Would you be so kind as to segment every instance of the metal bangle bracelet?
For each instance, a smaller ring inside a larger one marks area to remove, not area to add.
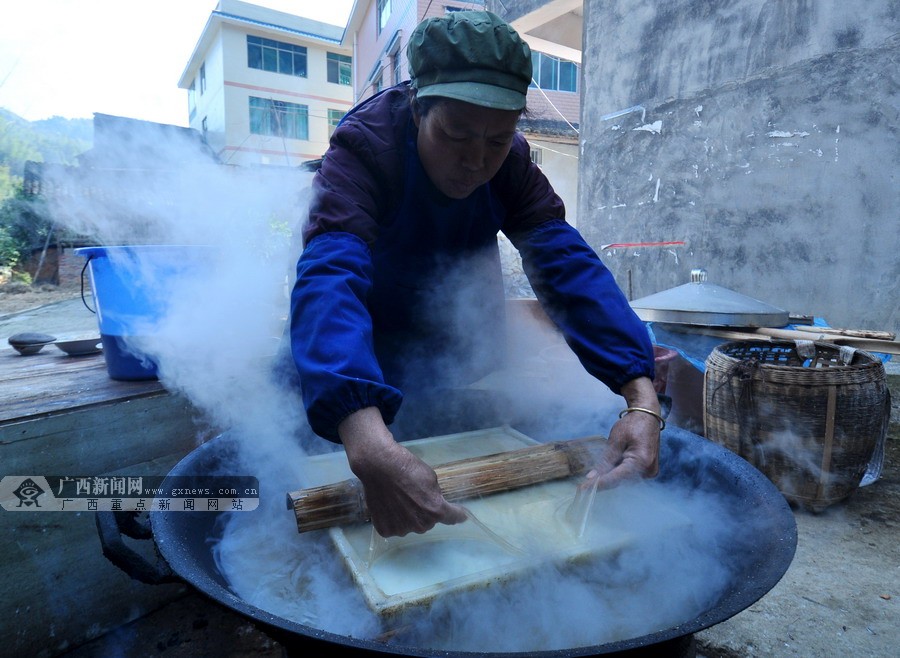
[[[660,432],[664,430],[666,426],[666,421],[660,414],[649,409],[638,407],[628,407],[620,412],[618,416],[620,419],[630,412],[642,412],[654,416],[658,420],[660,425],[659,430]]]

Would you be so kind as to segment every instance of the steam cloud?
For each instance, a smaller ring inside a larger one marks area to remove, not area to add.
[[[112,173],[88,195],[68,195],[52,211],[55,218],[110,245],[131,243],[211,246],[209,261],[181,279],[153,283],[166,301],[165,311],[134,343],[158,362],[160,379],[167,388],[184,394],[215,426],[237,437],[242,449],[233,468],[260,478],[261,504],[256,512],[223,516],[223,538],[213,549],[219,566],[241,598],[276,615],[337,634],[368,639],[392,630],[368,610],[324,533],[298,534],[292,512],[285,510],[284,493],[302,486],[300,464],[307,455],[336,449],[309,433],[298,394],[278,376],[279,346],[288,310],[288,294],[299,249],[296,231],[304,215],[310,174],[294,170],[259,171],[199,164],[174,147],[166,161],[190,163],[177,172]],[[604,510],[647,537],[617,559],[586,570],[550,563],[509,586],[472,591],[461,605],[459,599],[437,600],[425,614],[408,619],[395,641],[416,646],[475,651],[516,651],[598,644],[654,631],[687,620],[700,611],[729,579],[723,520],[731,515],[709,496],[673,491],[657,483],[643,483],[608,493]],[[471,400],[497,400],[496,419],[520,422],[525,433],[546,441],[607,432],[622,401],[585,373],[556,332],[531,318],[524,306],[519,308],[507,366],[486,374],[467,388]],[[465,313],[481,298],[479,288],[467,288],[458,272],[448,271],[444,288],[433,289],[437,305],[454,310],[449,326],[468,339],[467,351],[476,362],[490,356],[492,347],[472,339],[487,333]],[[653,510],[670,508],[674,500],[687,521],[674,531]],[[54,180],[58,189],[84,187],[84,181]],[[447,358],[438,374],[452,380],[453,358]],[[147,273],[141,265],[132,275],[137,284]]]
[[[152,357],[159,365],[159,378],[168,389],[184,394],[214,427],[287,438],[296,434],[304,423],[298,397],[273,377],[273,364],[288,311],[287,293],[299,249],[292,230],[301,222],[305,207],[304,196],[311,174],[291,169],[251,170],[212,164],[197,164],[195,154],[182,142],[173,140],[163,161],[175,164],[175,170],[133,171],[61,171],[45,182],[51,190],[69,190],[70,194],[50,196],[52,218],[78,232],[94,236],[101,245],[112,246],[135,244],[197,246],[193,262],[185,264],[179,276],[160,276],[159,253],[121,260],[115,250],[108,251],[111,262],[163,310],[157,315],[134,319],[135,335],[126,338],[130,346]],[[156,143],[156,155],[163,152],[164,144]]]

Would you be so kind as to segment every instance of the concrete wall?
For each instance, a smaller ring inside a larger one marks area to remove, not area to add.
[[[502,0],[488,0],[485,3],[485,9],[496,13],[502,16],[506,20],[511,22],[534,11],[538,10],[545,5],[548,4],[548,0],[517,0],[514,2],[510,2]]]
[[[724,0],[714,3],[677,0],[586,0],[579,227],[633,299],[688,282],[691,268],[705,267],[711,281],[797,313],[822,316],[834,326],[899,330],[900,321],[900,187],[896,178],[900,161],[898,72],[900,68],[900,4],[887,0],[850,3],[839,0],[784,2],[771,0]],[[603,249],[609,243],[684,241],[685,246]],[[638,104],[643,110],[604,120],[605,116]]]

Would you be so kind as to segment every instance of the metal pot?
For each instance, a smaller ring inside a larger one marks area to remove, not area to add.
[[[793,559],[797,538],[795,519],[783,496],[763,474],[729,450],[678,428],[667,429],[662,436],[659,480],[686,483],[699,491],[713,491],[727,498],[741,514],[741,520],[756,529],[731,547],[739,568],[721,595],[701,614],[659,632],[605,644],[539,652],[543,656],[584,656],[588,655],[655,656],[684,655],[685,647],[692,646],[692,634],[728,619],[757,601],[781,579]],[[283,618],[258,608],[237,597],[215,564],[210,539],[219,536],[219,512],[153,512],[149,526],[137,527],[127,522],[129,517],[108,512],[96,515],[105,555],[134,578],[151,583],[184,581],[218,603],[247,617],[293,653],[349,647],[353,652],[428,656],[486,656],[490,654],[425,649],[339,635]],[[237,443],[226,433],[200,446],[177,464],[168,477],[219,473],[221,465],[231,463]],[[120,534],[154,539],[161,560],[156,564],[149,563],[122,543]],[[535,656],[539,653],[501,655]]]
[[[691,272],[691,281],[683,285],[647,296],[631,302],[631,306],[642,321],[710,326],[745,327],[780,327],[789,324],[789,313],[759,300],[708,282],[706,270],[694,268]]]

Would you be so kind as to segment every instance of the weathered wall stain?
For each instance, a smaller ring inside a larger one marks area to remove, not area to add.
[[[877,0],[861,4],[826,0],[795,2],[728,0],[724,2],[589,0],[585,3],[585,50],[579,226],[595,249],[611,243],[685,240],[686,246],[674,249],[606,249],[600,254],[620,282],[636,298],[685,283],[694,267],[706,268],[712,281],[797,313],[823,316],[835,326],[900,329],[900,135],[900,17],[900,2]],[[639,104],[647,110],[606,121],[588,120]]]

